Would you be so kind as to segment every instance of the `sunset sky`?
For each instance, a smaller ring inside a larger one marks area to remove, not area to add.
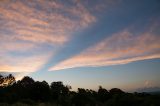
[[[0,74],[5,74],[12,73],[17,79],[21,79],[24,76],[30,76],[36,80],[45,80],[49,83],[53,81],[61,81],[65,84],[71,85],[74,91],[79,87],[88,88],[96,90],[100,84],[107,89],[117,87],[129,91],[135,90],[139,88],[160,87],[160,0],[0,0]]]

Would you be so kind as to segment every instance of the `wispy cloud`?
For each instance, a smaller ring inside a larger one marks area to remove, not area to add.
[[[128,29],[129,30],[124,30],[113,35],[108,37],[102,41],[95,45],[83,51],[79,54],[68,59],[63,61],[60,63],[52,67],[50,70],[58,70],[70,68],[81,67],[95,67],[112,65],[125,64],[135,61],[143,60],[148,59],[160,58],[160,45],[159,40],[160,42],[160,36],[153,32],[153,27],[149,30],[147,31],[138,35],[133,33]],[[155,25],[154,28],[155,30]]]
[[[90,24],[95,21],[95,17],[80,3],[78,1],[77,5],[71,5],[70,7],[66,5],[67,4],[61,2],[53,1],[45,0],[47,1],[40,0],[38,1],[27,1],[21,2],[23,1],[18,1],[10,2],[12,1],[1,2],[0,6],[1,16],[1,20],[3,20],[2,27],[11,33],[12,36],[16,35],[14,39],[29,41],[39,43],[43,42],[48,43],[56,44],[63,43],[67,41],[71,35],[72,32],[80,28],[82,28]]]
[[[62,45],[68,41],[73,36],[72,33],[78,30],[85,28],[97,20],[96,19],[85,6],[82,5],[81,2],[75,3],[77,2],[71,1],[76,5],[68,5],[67,3],[58,1],[48,0],[38,0],[32,1],[24,0],[22,1],[18,0],[14,1],[4,0],[0,2],[0,25],[1,23],[0,30],[0,58],[1,56],[0,65],[0,72],[20,72],[24,73],[33,72],[37,70],[49,59],[52,54],[53,57],[54,47]]]
[[[0,64],[0,71],[3,72],[23,72],[21,73],[26,72],[33,72],[37,70],[42,64],[43,66],[43,63],[47,61],[44,61],[48,59],[47,56],[32,56],[30,57],[26,57],[28,58],[22,57],[24,58],[20,57],[22,58],[15,57],[16,60],[15,60],[11,57],[9,57],[2,60],[4,60],[3,63]]]

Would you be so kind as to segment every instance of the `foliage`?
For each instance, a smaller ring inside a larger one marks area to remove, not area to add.
[[[4,78],[1,74],[0,77],[0,84],[3,86],[0,86],[0,106],[160,106],[160,94],[155,94],[153,95],[145,93],[127,93],[118,88],[112,88],[111,90],[107,90],[104,88],[100,86],[99,87],[98,91],[89,90],[89,89],[80,88],[79,87],[77,92],[71,91],[70,92],[71,86],[67,86],[63,84],[63,83],[59,81],[57,82],[52,82],[50,86],[46,81],[34,81],[31,77],[25,76],[23,79],[16,82],[14,77],[11,74]],[[3,84],[5,82],[4,79],[10,81],[7,85]]]
[[[12,74],[7,75],[9,76],[3,77],[4,76],[0,75],[0,87],[4,86],[13,85],[11,84],[15,83],[15,79],[12,75]]]

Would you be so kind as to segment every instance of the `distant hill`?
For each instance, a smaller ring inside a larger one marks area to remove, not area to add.
[[[145,92],[153,94],[158,93],[160,93],[160,87],[146,87],[144,88],[140,88],[135,91],[140,92]]]

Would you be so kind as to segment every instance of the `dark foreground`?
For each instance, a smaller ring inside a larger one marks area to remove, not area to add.
[[[64,86],[62,82],[52,82],[50,86],[46,81],[38,82],[40,81],[34,81],[32,78],[28,77],[24,77],[23,79],[16,82],[13,76],[11,75],[4,77],[0,75],[0,106],[160,106],[160,94],[158,93],[153,94],[143,93],[128,93],[121,90],[117,88],[113,88],[110,90],[106,90],[105,88],[99,87],[98,91],[94,91],[89,89],[78,88],[78,92],[70,91],[71,87],[72,86],[66,86],[65,84]]]

